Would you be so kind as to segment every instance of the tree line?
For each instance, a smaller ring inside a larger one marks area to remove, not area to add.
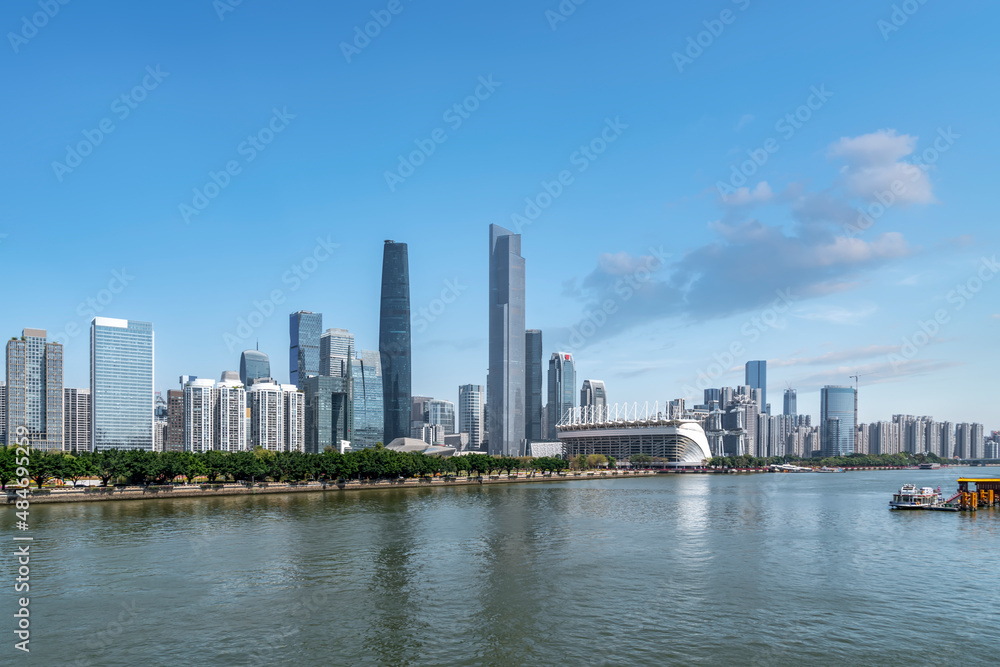
[[[102,486],[120,483],[132,485],[171,484],[179,477],[192,484],[196,478],[205,477],[210,484],[222,481],[243,482],[285,482],[346,480],[350,479],[371,480],[455,474],[481,475],[524,470],[530,473],[559,471],[570,467],[562,458],[499,457],[477,454],[444,458],[428,456],[420,452],[400,452],[377,446],[343,454],[334,451],[312,454],[297,452],[275,452],[261,448],[237,452],[210,451],[202,453],[188,452],[155,452],[143,450],[110,450],[99,452],[68,453],[31,450],[27,465],[19,466],[14,447],[0,448],[0,488],[5,489],[9,482],[29,477],[39,488],[53,478],[74,486],[79,479],[99,478]]]

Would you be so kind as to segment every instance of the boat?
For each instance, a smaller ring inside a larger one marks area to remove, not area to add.
[[[941,504],[939,495],[932,487],[923,487],[919,488],[913,484],[904,484],[898,492],[893,495],[893,499],[889,504],[891,509],[898,509],[902,510],[915,509],[919,510],[932,508],[933,506]]]
[[[846,471],[842,468],[832,468],[824,466],[816,470],[816,472],[823,473],[842,473]]]
[[[920,470],[933,470],[942,468],[940,463],[930,463],[926,462],[920,464],[919,467]]]

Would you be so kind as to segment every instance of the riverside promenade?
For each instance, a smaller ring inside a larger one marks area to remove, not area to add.
[[[241,483],[211,483],[150,486],[78,487],[69,486],[32,489],[29,499],[32,504],[145,500],[154,500],[174,498],[199,498],[223,496],[327,492],[332,493],[411,488],[442,488],[446,487],[563,481],[612,479],[656,475],[653,470],[638,470],[552,474],[518,475],[494,475],[478,477],[434,477],[376,480],[355,480],[332,482],[268,483],[247,484]],[[7,486],[5,504],[13,504],[18,498],[13,487]]]

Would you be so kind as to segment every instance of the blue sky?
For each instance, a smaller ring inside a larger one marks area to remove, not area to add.
[[[769,360],[769,398],[777,410],[785,386],[798,388],[800,412],[819,413],[818,388],[861,372],[861,418],[867,422],[901,412],[999,427],[994,398],[1000,306],[994,211],[996,74],[1000,61],[993,34],[1000,8],[989,2],[891,4],[875,2],[585,2],[565,17],[558,2],[302,2],[42,3],[15,0],[0,11],[6,44],[0,64],[6,87],[0,262],[6,271],[0,332],[43,327],[66,343],[66,386],[88,384],[87,329],[91,313],[155,323],[157,389],[174,388],[179,374],[217,377],[259,340],[278,377],[287,378],[288,314],[300,308],[324,313],[324,326],[349,328],[362,348],[376,348],[382,240],[406,241],[410,249],[414,392],[455,400],[459,383],[486,383],[488,224],[520,226],[527,265],[527,326],[543,330],[546,356],[560,348],[575,351],[579,377],[605,379],[612,402],[700,398],[699,387],[740,384],[746,359]]]

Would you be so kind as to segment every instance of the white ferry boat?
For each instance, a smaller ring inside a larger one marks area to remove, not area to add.
[[[889,504],[891,509],[927,509],[939,503],[940,498],[937,492],[932,487],[923,487],[919,488],[913,484],[904,484],[899,491],[893,495],[893,499]]]

